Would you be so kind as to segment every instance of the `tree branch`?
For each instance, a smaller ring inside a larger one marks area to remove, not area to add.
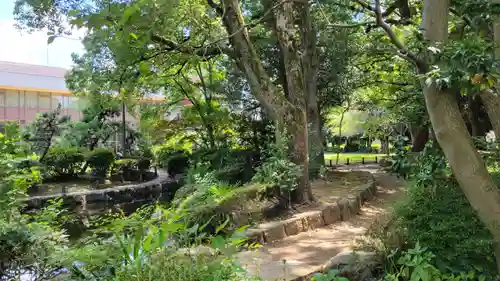
[[[377,25],[383,29],[386,33],[390,39],[393,44],[398,50],[398,55],[405,59],[410,61],[414,64],[421,70],[425,69],[425,62],[420,59],[417,55],[409,51],[403,43],[399,40],[390,26],[383,20],[380,4],[380,0],[375,0],[375,6],[374,11]],[[361,0],[356,0],[359,1]]]
[[[364,22],[353,24],[330,24],[326,25],[329,27],[338,28],[354,28],[366,25],[372,25],[376,23],[377,22],[371,21],[366,21],[368,22]]]
[[[172,51],[190,55],[196,55],[202,57],[212,57],[223,54],[227,52],[229,48],[220,44],[214,47],[213,44],[206,45],[198,47],[192,47],[183,45],[162,36],[153,34],[151,38],[153,42],[160,44],[168,51]]]

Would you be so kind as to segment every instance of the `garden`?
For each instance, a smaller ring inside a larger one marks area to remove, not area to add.
[[[47,31],[49,45],[79,28],[85,30],[83,54],[75,54],[65,83],[79,102],[82,117],[76,121],[65,115],[62,107],[41,114],[30,124],[7,123],[0,137],[0,280],[226,281],[245,280],[382,281],[500,281],[500,188],[500,145],[495,136],[500,135],[497,54],[499,4],[481,0],[451,1],[268,1],[220,0],[41,1],[16,0],[14,13],[18,27],[25,31]],[[363,260],[343,259],[344,252],[362,254]]]

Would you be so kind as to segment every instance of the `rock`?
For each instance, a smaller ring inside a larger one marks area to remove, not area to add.
[[[247,239],[249,243],[256,243],[263,244],[264,242],[264,235],[263,231],[259,229],[254,229],[250,228],[245,230],[244,234]]]
[[[332,258],[326,263],[322,267],[322,271],[326,273],[330,270],[335,269],[345,274],[347,278],[351,281],[365,281],[370,280],[374,277],[374,273],[376,269],[380,267],[380,262],[376,254],[372,252],[356,251],[346,251],[338,254]]]
[[[302,221],[302,219],[298,217],[294,218],[288,219],[284,221],[285,227],[285,231],[287,236],[296,235],[299,233],[304,231],[304,227]]]
[[[295,217],[300,218],[301,218],[303,223],[304,231],[308,229],[315,229],[321,227],[325,225],[325,223],[323,219],[322,211],[311,211],[309,212],[305,212],[300,214]]]
[[[374,183],[368,183],[370,184],[366,184],[361,187],[361,198],[363,203],[365,202],[373,199],[373,190],[372,185],[373,187]]]
[[[349,207],[349,203],[348,199],[344,198],[342,198],[337,202],[340,209],[340,216],[342,221],[348,221],[354,214],[351,215],[351,213]]]
[[[326,225],[329,225],[334,223],[340,220],[340,209],[337,203],[334,203],[330,204],[325,204],[322,211],[323,219]]]
[[[361,198],[360,196],[356,196],[352,195],[348,197],[350,214],[353,216],[360,213],[361,209],[362,201],[361,203]]]
[[[261,224],[257,227],[263,231],[264,235],[265,242],[267,243],[283,239],[286,237],[285,226],[284,228],[284,223],[280,221],[275,221],[277,222],[272,222]]]
[[[178,251],[179,254],[192,257],[196,257],[202,255],[210,256],[214,256],[216,253],[217,252],[213,249],[209,247],[201,245],[199,245],[199,246],[191,248],[180,248]]]

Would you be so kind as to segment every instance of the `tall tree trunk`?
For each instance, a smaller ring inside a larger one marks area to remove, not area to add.
[[[304,58],[299,55],[301,50],[299,48],[300,44],[296,39],[299,32],[295,26],[297,20],[296,16],[299,12],[295,3],[285,0],[272,0],[274,10],[274,27],[275,31],[283,58],[284,67],[286,71],[286,80],[288,99],[294,106],[294,112],[288,112],[293,123],[286,124],[288,131],[292,135],[294,158],[296,163],[299,163],[305,166],[304,170],[308,171],[309,161],[309,156],[308,131],[306,109],[306,91],[308,90],[304,80],[304,74],[302,60]],[[292,200],[296,202],[300,202],[304,201],[303,192],[294,192]],[[309,174],[302,176],[300,184],[304,186],[309,185]],[[311,200],[313,198],[312,191],[309,187],[307,195]],[[307,5],[301,9],[310,9]]]
[[[310,165],[309,169],[311,177],[318,177],[320,168],[325,165],[321,122],[320,117],[317,91],[318,57],[316,46],[317,44],[316,31],[313,25],[309,7],[307,1],[300,10],[299,16],[301,25],[300,31],[302,40],[302,47],[304,51],[302,58],[302,65],[304,77],[305,100],[307,109],[307,116],[309,136],[309,147]]]
[[[412,144],[411,152],[418,152],[422,151],[425,147],[425,146],[429,139],[429,128],[426,126],[411,126],[410,128],[410,132]]]
[[[449,89],[445,90],[438,89],[435,83],[429,84],[422,81],[427,110],[437,139],[448,160],[455,177],[471,205],[476,211],[480,219],[490,230],[496,242],[500,242],[500,191],[493,182],[484,162],[474,147],[456,102],[455,93]],[[446,42],[448,34],[448,24],[449,0],[425,0],[424,5],[423,23],[424,27],[424,36],[432,45],[441,42]],[[497,265],[500,270],[500,249],[497,245],[496,250]],[[427,68],[418,70],[423,73],[427,72]]]
[[[232,48],[228,54],[236,63],[240,70],[244,73],[253,94],[275,121],[279,123],[284,123],[294,142],[294,161],[302,166],[302,175],[294,197],[295,201],[299,202],[307,200],[312,193],[309,182],[308,167],[308,149],[307,126],[304,92],[301,85],[302,75],[300,63],[297,59],[298,51],[286,41],[280,42],[287,52],[283,54],[285,66],[287,70],[287,77],[288,89],[293,91],[289,92],[290,98],[285,98],[284,93],[275,86],[263,66],[259,56],[248,34],[238,0],[223,0],[223,8],[209,1],[210,5],[223,17],[223,23],[227,31]],[[294,19],[289,17],[293,12],[293,8],[290,12],[290,3],[284,3],[276,8],[276,25],[281,28],[278,33],[283,37],[288,35],[290,24]],[[282,39],[291,39],[287,37]]]

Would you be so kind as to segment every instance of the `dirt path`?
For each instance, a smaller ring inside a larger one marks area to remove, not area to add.
[[[362,208],[361,214],[346,222],[339,222],[326,227],[288,237],[275,243],[266,245],[256,251],[241,252],[237,256],[242,265],[246,267],[251,274],[258,275],[266,281],[289,280],[317,271],[326,262],[338,253],[351,248],[355,239],[366,232],[378,216],[391,211],[393,203],[404,196],[403,187],[404,183],[395,177],[378,171],[378,167],[373,165],[346,166],[352,170],[367,170],[373,173],[377,181],[377,197],[365,204]]]

